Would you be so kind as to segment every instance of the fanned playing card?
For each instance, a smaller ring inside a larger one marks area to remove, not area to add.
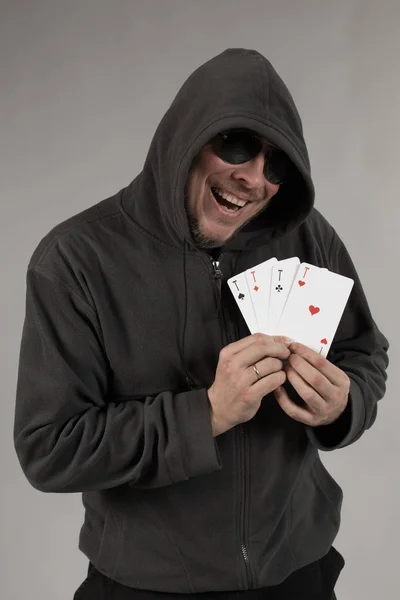
[[[277,258],[274,257],[246,271],[246,277],[255,314],[259,332],[267,334],[270,296],[272,267],[277,263]]]
[[[299,268],[284,309],[277,326],[277,335],[286,336],[305,345],[326,357],[335,335],[354,283],[352,279],[315,266],[307,263],[302,263]]]
[[[276,262],[272,269],[270,299],[269,308],[268,325],[266,333],[273,335],[277,334],[276,327],[285,305],[296,274],[300,265],[300,261],[298,257],[293,257]]]
[[[258,326],[246,278],[246,272],[242,272],[228,279],[227,282],[234,297],[247,325],[251,334],[258,333]]]

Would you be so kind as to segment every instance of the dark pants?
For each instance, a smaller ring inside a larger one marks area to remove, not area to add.
[[[195,594],[180,594],[146,591],[128,587],[116,582],[97,571],[93,565],[89,562],[88,576],[76,591],[73,600],[190,600],[197,596],[201,600],[335,600],[334,587],[345,562],[340,553],[332,546],[329,553],[319,560],[304,567],[293,573],[283,582],[277,586],[245,591],[210,592]]]

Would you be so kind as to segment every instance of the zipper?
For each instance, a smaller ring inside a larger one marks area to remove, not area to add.
[[[221,258],[222,258],[223,254],[221,254],[218,258],[218,260],[214,260],[210,255],[209,257],[212,263],[214,271],[214,275],[213,273],[214,278],[217,282],[219,299],[221,299],[222,282],[223,274],[219,267]]]
[[[248,581],[250,583],[249,588],[253,586],[251,569],[249,557],[247,549],[244,541],[246,534],[246,514],[245,505],[246,501],[245,490],[245,484],[244,487],[243,497],[244,499],[242,507],[242,527],[243,537],[242,535],[243,542],[241,545],[241,549],[245,564]],[[239,432],[239,446],[240,464],[241,462],[240,471],[242,475],[241,481],[245,481],[245,446],[245,432],[242,424],[239,424],[238,428]]]
[[[246,529],[246,512],[245,507],[246,501],[244,488],[243,497],[243,503],[241,503],[242,510],[241,515],[241,529],[243,533],[242,537],[241,550],[245,566],[247,578],[246,587],[251,589],[253,585],[253,581],[250,563],[249,556],[244,540]],[[243,475],[240,479],[241,483],[245,481],[245,436],[245,432],[242,424],[239,424],[239,470],[241,475]],[[220,264],[223,254],[221,254],[216,261],[209,255],[213,268],[213,278],[217,281],[219,300],[221,301],[221,295],[223,274],[220,268]],[[228,343],[236,341],[237,337],[230,329],[226,321],[222,303],[220,301],[220,313],[222,317],[222,328],[223,334],[226,333],[226,338]]]

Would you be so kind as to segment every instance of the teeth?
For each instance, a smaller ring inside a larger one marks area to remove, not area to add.
[[[240,207],[244,207],[247,203],[247,201],[244,201],[237,198],[225,192],[221,189],[219,188],[215,188],[218,194],[227,201]]]

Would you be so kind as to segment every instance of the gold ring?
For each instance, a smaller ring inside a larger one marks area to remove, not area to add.
[[[253,366],[253,368],[257,376],[257,378],[259,381],[262,377],[255,363]]]

